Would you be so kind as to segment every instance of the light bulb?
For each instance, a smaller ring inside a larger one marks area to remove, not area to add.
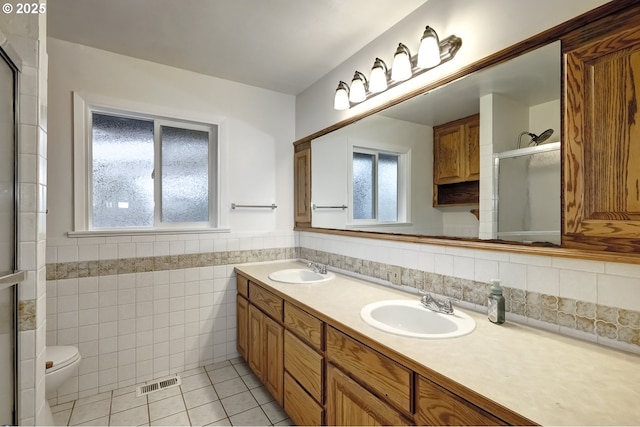
[[[356,70],[351,85],[349,96],[349,100],[354,103],[363,102],[366,98],[366,79],[364,75]]]
[[[334,110],[345,110],[350,108],[349,95],[349,89],[348,85],[344,82],[340,81],[335,93],[334,102]]]
[[[375,93],[382,92],[386,90],[388,86],[387,79],[387,68],[385,63],[380,58],[376,58],[370,74],[369,81],[369,90]]]
[[[420,68],[431,68],[436,66],[441,63],[439,42],[437,34],[435,32],[431,27],[427,26],[424,32],[420,44],[417,65]]]
[[[408,79],[412,76],[411,63],[411,57],[410,53],[408,49],[404,44],[400,43],[395,53],[392,67],[392,71],[391,78],[396,81],[403,81]]]

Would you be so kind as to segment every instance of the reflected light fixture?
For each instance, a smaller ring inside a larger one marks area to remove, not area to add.
[[[373,93],[377,93],[382,92],[386,90],[388,86],[387,79],[388,70],[386,65],[384,61],[380,58],[376,58],[370,74],[369,81],[369,90]]]
[[[349,87],[344,81],[340,81],[336,90],[334,100],[334,110],[345,110],[350,108],[349,95]]]
[[[351,85],[349,96],[349,101],[356,103],[364,101],[366,98],[367,84],[367,80],[365,76],[360,72],[356,71],[352,80]]]
[[[440,55],[440,43],[437,34],[430,26],[426,26],[425,30],[422,37],[419,48],[417,64],[418,68],[432,68],[440,64],[441,60]]]
[[[403,81],[408,79],[412,76],[412,72],[411,55],[409,50],[407,46],[400,42],[394,56],[391,75],[392,80],[399,81]]]
[[[390,70],[382,59],[376,57],[368,79],[361,72],[356,71],[349,87],[344,81],[340,81],[335,93],[334,104],[334,110],[348,110],[352,105],[360,103],[367,99],[398,85],[453,58],[462,45],[462,40],[454,35],[449,36],[441,41],[436,33],[430,26],[426,26],[421,38],[417,56],[412,57],[409,49],[405,44],[399,43],[394,56],[392,66]]]

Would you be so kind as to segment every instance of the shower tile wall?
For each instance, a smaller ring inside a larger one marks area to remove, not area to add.
[[[295,258],[295,236],[293,231],[256,234],[199,234],[82,238],[47,240],[47,345],[77,345],[83,358],[77,376],[63,386],[55,396],[47,396],[54,405],[95,394],[236,357],[235,279],[234,264]]]

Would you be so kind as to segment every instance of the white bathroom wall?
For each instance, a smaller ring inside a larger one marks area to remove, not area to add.
[[[50,398],[60,403],[236,356],[235,287],[234,263],[250,260],[267,260],[293,254],[296,243],[292,229],[294,109],[295,97],[49,38],[49,114],[51,150],[48,167],[49,186],[47,229],[47,345],[77,345],[83,358],[77,375]],[[227,157],[220,160],[226,165],[225,181],[228,204],[223,207],[231,233],[220,233],[68,237],[66,233],[73,230],[72,95],[73,91],[108,97],[186,114],[191,112],[223,119]],[[240,204],[277,204],[277,209],[230,209],[232,202]]]

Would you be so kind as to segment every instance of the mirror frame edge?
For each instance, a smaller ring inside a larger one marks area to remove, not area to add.
[[[312,140],[339,129],[419,95],[462,78],[467,75],[502,63],[550,43],[563,40],[574,31],[594,22],[637,5],[635,0],[613,0],[600,6],[508,47],[461,68],[441,78],[412,90],[385,103],[345,119],[293,142],[295,153],[310,146]],[[311,222],[300,223],[294,220],[294,231],[309,232],[410,243],[427,244],[452,247],[545,256],[550,256],[598,261],[640,264],[640,257],[630,253],[568,248],[557,246],[551,247],[491,240],[469,239],[457,239],[444,237],[413,235],[406,235],[365,231],[331,229],[311,226]],[[309,199],[312,189],[309,175]],[[564,205],[560,213],[564,217]]]

